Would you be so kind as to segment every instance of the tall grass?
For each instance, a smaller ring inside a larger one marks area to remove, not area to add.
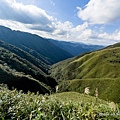
[[[119,120],[120,118],[119,114],[119,110],[118,106],[117,108],[114,112],[109,106],[109,104],[105,103],[104,104],[100,103],[92,102],[91,101],[85,102],[81,101],[77,102],[78,103],[67,101],[69,102],[60,101],[59,99],[55,99],[55,97],[53,97],[46,95],[39,95],[39,93],[36,94],[28,92],[29,93],[25,94],[21,91],[18,92],[17,90],[10,90],[6,87],[2,85],[0,85],[0,119],[5,120],[89,120],[106,119],[110,120],[114,119]]]
[[[98,88],[99,96],[99,98],[109,101],[113,101],[119,103],[120,103],[120,95],[119,97],[120,89],[120,79],[118,78],[90,78],[86,79],[78,79],[70,80],[62,81],[59,85],[59,90],[58,92],[72,91],[82,93],[84,93],[84,89],[87,87],[91,87],[89,88],[90,90],[90,95],[95,96],[95,89]]]

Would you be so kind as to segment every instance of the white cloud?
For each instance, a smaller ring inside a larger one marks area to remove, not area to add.
[[[89,24],[89,22],[85,22],[75,27],[74,26],[70,21],[68,21],[62,22],[53,17],[49,15],[43,10],[33,5],[23,5],[22,3],[18,3],[14,0],[0,0],[0,25],[4,25],[3,26],[9,27],[15,30],[19,30],[32,33],[37,34],[43,37],[56,39],[70,41],[74,41],[87,43],[96,44],[101,44],[106,45],[115,43],[120,41],[120,31],[119,29],[115,31],[111,34],[104,32],[104,26],[100,28],[101,29],[97,32],[91,28],[91,24]],[[102,10],[101,8],[101,12],[100,12],[98,8],[96,8],[96,11],[97,12],[93,11],[95,6],[94,5],[92,10],[91,5],[92,7],[92,3],[89,3],[91,2],[95,3],[96,7],[100,6],[99,5],[101,0],[92,0],[89,2],[84,10],[80,9],[79,14],[85,20],[87,20],[93,23],[99,24],[102,23],[107,23],[112,21],[113,19],[107,19],[107,17],[103,15],[103,17],[103,19],[99,18],[102,16],[102,14],[108,14],[105,12],[106,13],[102,13],[103,8]],[[120,18],[118,17],[117,17],[119,12],[116,12],[116,16],[114,13],[115,16],[112,15],[115,19]],[[111,18],[111,14],[110,15],[108,11],[109,18]],[[110,0],[104,0],[105,2]],[[90,11],[88,13],[88,7]],[[94,16],[90,15],[94,13]],[[98,16],[99,17],[96,17],[96,13]],[[104,7],[106,6],[106,3],[103,4],[105,4]],[[87,17],[84,16],[87,14]],[[112,2],[114,0],[112,0],[110,1]],[[98,14],[99,12],[101,13],[99,14]]]
[[[119,42],[120,40],[120,30],[116,30],[114,33],[110,34],[109,34],[105,32],[101,34],[98,35],[98,38],[102,39],[106,39],[110,41],[114,41],[112,40]]]
[[[84,7],[86,8],[81,9],[83,8],[77,7],[78,11],[79,9],[78,13],[78,17],[82,19],[83,20],[88,21],[93,24],[105,24],[117,21],[118,20],[120,20],[120,12],[119,14],[120,8],[120,1],[118,0],[90,0],[86,6]]]
[[[56,29],[53,33],[53,35],[63,35],[67,34],[70,30],[71,28],[72,30],[73,24],[71,22],[67,21],[63,23],[59,21],[56,21],[55,26]]]
[[[45,11],[33,5],[23,5],[22,3],[18,3],[14,0],[0,0],[0,19],[7,20],[15,21],[25,24],[35,24],[33,25],[37,24],[37,29],[38,27],[38,23],[39,25],[39,27],[42,26],[41,28],[43,28],[43,30],[48,30],[48,28],[50,28],[49,26],[51,26],[51,28],[52,30],[52,22],[54,19],[53,17],[48,15]],[[35,27],[34,28],[35,30]]]
[[[46,24],[47,25],[38,24],[34,24],[36,25],[33,24],[31,25],[29,25],[28,28],[30,29],[42,31],[49,32],[53,32],[55,29],[53,25],[51,24],[52,25]]]
[[[15,30],[19,30],[29,32],[27,28],[27,25],[22,23],[10,20],[4,20],[0,19],[0,25],[11,28],[11,29]]]
[[[72,30],[78,32],[76,31],[80,32],[84,30],[88,27],[88,23],[86,22],[81,25],[79,25],[72,29]]]

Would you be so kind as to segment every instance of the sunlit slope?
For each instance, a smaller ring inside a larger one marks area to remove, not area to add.
[[[87,79],[77,79],[64,81],[59,84],[59,92],[70,91],[75,91],[80,93],[84,93],[85,88],[88,87],[89,87],[90,91],[90,95],[93,96],[95,96],[95,90],[97,87],[98,91],[98,97],[107,101],[111,101],[118,102],[120,103],[120,79],[118,78],[91,78]]]
[[[65,80],[70,79],[68,80],[74,79],[91,78],[116,78],[120,77],[120,47],[115,45],[116,46],[110,47],[109,47],[105,49],[98,51],[93,52],[84,54],[85,55],[78,56],[71,59],[66,60],[53,65],[51,68],[51,75],[58,80]]]
[[[58,93],[50,95],[50,98],[54,98],[65,103],[69,103],[69,102],[74,103],[87,102],[85,103],[90,102],[94,102],[95,103],[96,102],[96,98],[92,96],[87,95],[78,93],[79,92],[61,92],[63,93]],[[106,103],[106,101],[100,99],[99,98],[97,102],[100,103]]]

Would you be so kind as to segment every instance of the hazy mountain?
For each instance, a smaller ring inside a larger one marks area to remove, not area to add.
[[[64,50],[65,50],[70,53],[74,56],[76,56],[85,52],[88,52],[100,49],[104,48],[104,46],[96,45],[89,45],[77,42],[69,42],[63,41],[51,40],[49,41],[55,44],[55,45],[63,49]]]
[[[16,31],[10,29],[2,26],[0,26],[0,39],[8,43],[20,48],[25,51],[29,53],[35,57],[39,59],[45,63],[48,64],[52,64],[68,58],[72,57],[72,55],[66,51],[60,48],[54,44],[52,43],[47,39],[41,37],[37,35],[24,32]]]

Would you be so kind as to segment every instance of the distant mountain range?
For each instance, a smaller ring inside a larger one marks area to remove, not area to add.
[[[63,41],[51,40],[49,41],[55,44],[55,45],[68,52],[74,56],[76,56],[83,53],[92,51],[97,50],[104,48],[104,46],[96,45],[90,45],[77,42],[69,42]]]
[[[3,41],[13,45],[19,48],[20,48],[25,51],[47,64],[53,64],[55,63],[66,59],[80,54],[84,52],[87,52],[100,49],[104,47],[103,46],[93,45],[88,45],[81,43],[67,42],[54,40],[50,39],[46,39],[34,34],[12,30],[6,27],[2,26],[0,26],[0,39]]]

